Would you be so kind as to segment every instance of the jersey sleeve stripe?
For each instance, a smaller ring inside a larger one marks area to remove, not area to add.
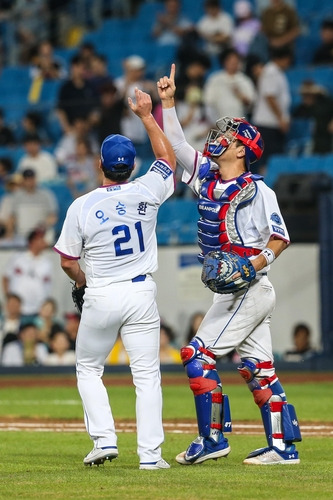
[[[80,255],[79,257],[70,256],[66,254],[65,254],[59,250],[55,247],[53,247],[53,250],[57,252],[59,254],[63,256],[68,259],[73,260],[78,260],[80,259]]]

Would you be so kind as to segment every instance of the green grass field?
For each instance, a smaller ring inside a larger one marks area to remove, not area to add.
[[[30,499],[34,498],[79,499],[188,500],[248,499],[287,500],[316,500],[333,498],[333,437],[306,437],[298,446],[302,463],[298,466],[255,467],[242,465],[242,461],[249,451],[265,445],[264,433],[260,436],[231,434],[229,439],[232,450],[228,458],[207,462],[197,466],[183,467],[174,462],[175,455],[186,448],[195,435],[166,432],[162,455],[172,466],[170,470],[152,471],[139,471],[135,433],[120,432],[118,437],[119,459],[99,467],[84,467],[81,460],[91,448],[91,442],[85,432],[52,432],[2,431],[0,435],[1,444],[0,467],[0,499]],[[75,387],[6,387],[6,378],[2,376],[0,392],[0,419],[17,418],[82,419],[81,403]],[[333,419],[333,382],[315,382],[306,384],[284,383],[289,401],[295,405],[300,421],[332,423]],[[163,386],[164,402],[164,419],[176,419],[180,421],[195,417],[193,400],[185,378],[183,385],[167,385]],[[224,392],[229,395],[233,420],[239,421],[260,420],[258,410],[246,385],[224,385]],[[107,385],[115,419],[134,419],[134,389],[130,386],[113,387]]]

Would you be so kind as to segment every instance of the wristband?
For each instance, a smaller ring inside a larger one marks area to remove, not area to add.
[[[272,264],[275,259],[275,256],[274,251],[269,248],[266,247],[260,254],[261,255],[263,255],[266,260],[267,264],[268,265]]]

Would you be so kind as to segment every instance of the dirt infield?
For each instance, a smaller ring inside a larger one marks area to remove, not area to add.
[[[19,431],[42,432],[85,432],[85,428],[83,422],[79,420],[70,420],[38,419],[17,419],[0,417],[0,431]],[[333,423],[329,422],[300,422],[301,431],[303,436],[318,436],[333,437]],[[193,434],[197,434],[197,427],[195,419],[185,421],[173,420],[164,420],[164,431],[170,433]],[[260,421],[234,421],[232,435],[263,435],[263,430],[262,425]],[[116,420],[116,428],[118,433],[125,432],[136,432],[136,425],[134,421],[130,420]]]

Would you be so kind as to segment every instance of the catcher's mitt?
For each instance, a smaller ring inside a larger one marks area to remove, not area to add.
[[[201,278],[203,283],[214,292],[222,294],[232,293],[236,292],[249,285],[256,276],[256,271],[248,258],[239,256],[238,254],[220,251],[212,251],[207,254],[204,259]],[[232,279],[232,278],[238,272],[242,275],[235,280]]]
[[[86,287],[86,285],[80,286],[82,287],[77,287],[75,283],[72,283],[72,298],[75,306],[80,314],[82,313],[82,309],[84,301],[84,295]]]

